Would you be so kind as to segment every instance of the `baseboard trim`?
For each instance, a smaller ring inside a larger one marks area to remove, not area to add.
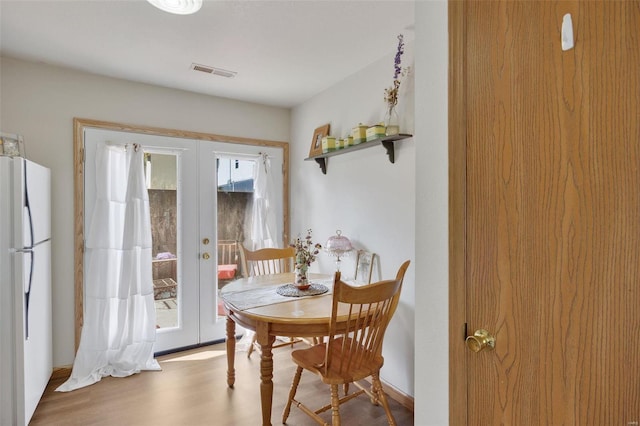
[[[68,366],[56,367],[54,368],[51,376],[51,380],[58,379],[64,379],[64,380],[68,379],[71,375],[72,370],[72,366]]]
[[[392,385],[382,379],[381,381],[384,391],[387,395],[387,396],[400,404],[412,412],[414,412],[414,398],[399,390]],[[366,379],[370,384],[372,379],[368,378]]]

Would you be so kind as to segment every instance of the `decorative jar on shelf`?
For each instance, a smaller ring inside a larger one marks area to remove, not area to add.
[[[387,112],[386,112],[384,121],[385,127],[385,132],[387,136],[399,134],[399,117],[396,110],[395,106],[391,106],[393,107],[388,108]]]
[[[331,152],[336,150],[336,138],[332,136],[326,136],[321,139],[322,146],[322,152],[325,153]]]
[[[377,124],[369,127],[366,131],[366,141],[371,141],[379,138],[385,136],[385,124],[381,122]]]
[[[352,129],[352,133],[353,143],[355,145],[366,141],[366,130],[369,127],[361,123],[360,124]]]

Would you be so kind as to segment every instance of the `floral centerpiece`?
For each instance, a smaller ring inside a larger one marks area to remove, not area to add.
[[[302,289],[309,287],[307,272],[310,265],[314,262],[322,247],[319,243],[312,243],[312,230],[308,228],[306,238],[302,238],[298,237],[289,245],[295,249],[295,270],[296,276],[294,284]]]
[[[407,70],[401,67],[401,58],[404,51],[404,45],[403,34],[398,34],[398,44],[394,64],[394,74],[393,85],[385,90],[385,94],[384,99],[387,105],[387,109],[385,119],[386,135],[399,134],[399,128],[397,112],[395,108],[398,102],[398,97],[400,85],[401,83],[400,78],[406,74]]]

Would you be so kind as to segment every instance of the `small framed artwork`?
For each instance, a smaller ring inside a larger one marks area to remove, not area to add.
[[[309,157],[313,157],[322,154],[322,140],[324,137],[329,135],[330,128],[330,124],[326,124],[315,129],[313,136],[312,142],[309,153]]]

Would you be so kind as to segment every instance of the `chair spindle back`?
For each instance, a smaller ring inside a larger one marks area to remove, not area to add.
[[[409,265],[408,260],[401,267],[395,280],[385,280],[367,286],[353,287],[340,280],[340,272],[336,272],[334,280],[332,311],[329,334],[329,339],[326,347],[325,366],[326,372],[330,369],[342,373],[350,371],[357,372],[359,368],[381,357],[383,341],[386,329],[397,307],[401,291],[404,275]],[[348,318],[346,328],[337,329],[338,318],[345,316]],[[340,365],[330,365],[335,361]]]
[[[266,248],[253,251],[247,249],[240,243],[240,254],[243,267],[242,272],[244,277],[273,274],[288,272],[292,272],[295,251],[292,247],[282,248]]]

